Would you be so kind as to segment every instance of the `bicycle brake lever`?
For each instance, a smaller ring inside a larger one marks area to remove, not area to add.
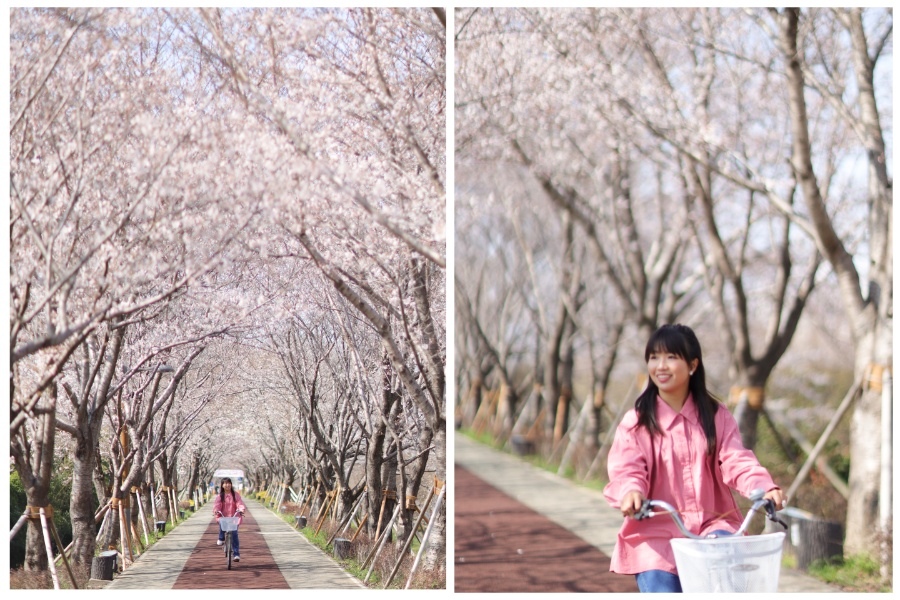
[[[650,516],[650,508],[651,508],[649,499],[645,499],[642,503],[641,508],[637,511],[636,511],[632,517],[636,520],[641,520]]]
[[[767,518],[772,521],[781,525],[784,529],[788,529],[788,525],[776,515],[775,504],[772,500],[768,499],[765,504],[765,509],[767,514]]]

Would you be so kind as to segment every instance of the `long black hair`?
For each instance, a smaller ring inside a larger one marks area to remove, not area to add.
[[[660,327],[650,336],[645,351],[645,363],[649,360],[650,355],[654,353],[672,353],[684,359],[689,365],[696,359],[697,365],[689,379],[689,390],[697,407],[701,425],[707,440],[707,454],[711,456],[716,452],[716,440],[715,415],[720,406],[720,401],[706,389],[705,372],[699,340],[691,328],[680,324],[668,324]],[[652,378],[648,378],[648,385],[635,401],[635,408],[638,418],[637,427],[644,427],[653,435],[661,433],[656,414],[656,401],[659,391]]]
[[[231,493],[233,501],[236,502],[235,490],[234,485],[232,481],[229,477],[223,477],[220,482],[220,499],[224,504],[225,496],[224,484],[227,480],[227,482],[232,483]]]

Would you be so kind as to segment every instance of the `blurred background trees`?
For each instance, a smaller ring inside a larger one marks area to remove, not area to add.
[[[890,507],[890,483],[883,480],[882,433],[882,376],[892,365],[891,92],[892,12],[878,9],[483,9],[457,9],[455,106],[457,424],[491,432],[502,441],[524,440],[555,465],[584,477],[603,473],[603,456],[616,422],[644,386],[643,346],[652,330],[666,322],[684,322],[699,332],[713,388],[736,414],[745,444],[763,455],[787,490],[806,458],[793,431],[816,440],[845,396],[853,411],[829,447],[840,474],[834,484],[800,486],[791,503],[845,523],[848,551],[863,551],[890,528],[877,507]]]

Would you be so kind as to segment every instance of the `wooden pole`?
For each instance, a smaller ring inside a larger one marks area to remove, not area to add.
[[[820,472],[827,478],[832,485],[845,499],[849,499],[849,486],[833,470],[822,457],[817,457],[815,461],[815,465]],[[801,448],[807,455],[811,455],[813,451],[813,447],[793,422],[787,417],[778,423],[783,425],[791,437]],[[772,425],[774,431],[774,421],[767,409],[763,408],[762,413]]]
[[[341,506],[340,499],[341,494],[343,491],[342,487],[339,482],[334,492],[334,500],[332,504],[331,511],[331,517],[332,521],[337,520],[338,516],[338,512]]]
[[[396,563],[385,583],[382,589],[387,589],[397,572],[404,558],[406,553],[410,546],[420,525],[435,494],[435,486],[432,486],[427,499],[412,530],[409,534],[399,555]]]
[[[590,479],[599,467],[602,458],[606,457],[612,444],[617,427],[627,410],[633,406],[628,402],[622,402],[619,407],[615,416],[611,423],[604,441],[597,453],[584,478],[584,480]],[[642,374],[633,380],[628,390],[625,395],[626,398],[631,398],[636,386],[643,388],[646,384],[646,376]]]
[[[316,536],[318,534],[326,519],[328,515],[328,512],[331,506],[335,501],[337,497],[337,489],[336,489],[328,493],[329,499],[324,508],[324,510],[320,511],[319,517],[319,522],[315,532]]]
[[[70,580],[74,589],[78,589],[78,585],[67,558],[65,548],[60,554],[67,572],[70,578]],[[49,521],[49,526],[54,539],[59,548],[63,548],[63,546],[57,530],[51,518]]]
[[[105,510],[101,511],[102,517],[102,521],[98,530],[96,540],[99,541],[102,536],[104,531],[112,518],[113,511],[110,510],[110,504],[108,503],[105,508]]]
[[[154,490],[152,483],[150,486],[151,510],[152,514],[154,523],[158,520],[157,516],[156,507],[156,494]]]
[[[349,527],[351,519],[355,514],[357,509],[360,505],[364,494],[361,494],[359,499],[355,503],[353,508],[349,511],[347,516],[345,520],[341,521],[326,543],[326,545],[330,544],[337,536],[337,535],[345,530],[345,526]]]
[[[121,499],[118,499],[118,513],[120,524],[120,540],[122,547],[121,551],[124,558],[129,558],[132,564],[134,561],[130,540],[130,524],[126,520],[124,507]]]
[[[149,546],[149,534],[147,526],[146,514],[143,508],[141,497],[139,492],[139,488],[134,487],[132,490],[135,491],[139,512],[139,517],[141,521],[143,527],[145,543],[145,546]]]
[[[891,536],[892,510],[892,460],[893,456],[892,441],[892,374],[890,368],[883,368],[882,375],[881,435],[881,462],[879,504],[879,527],[882,533],[881,548],[881,575],[884,580],[889,580],[891,570],[890,559],[892,549]]]
[[[393,523],[399,514],[402,505],[398,503],[392,516],[385,528],[381,538],[376,547],[370,554],[362,566],[364,568],[369,564],[369,569],[364,579],[364,583],[367,582],[374,568],[375,560],[374,560],[380,553],[389,538]]]
[[[360,526],[359,526],[351,539],[351,544],[358,537],[363,530],[365,525],[366,520],[368,519],[369,514],[367,511],[364,516],[360,522]]]
[[[411,583],[421,558],[428,543],[436,515],[438,515],[442,505],[445,496],[446,486],[443,486],[440,493],[427,528],[415,560],[412,566],[407,580],[404,589],[409,589]]]
[[[346,533],[346,532],[352,524],[353,519],[358,513],[360,508],[362,507],[363,503],[367,496],[367,489],[360,496],[351,512],[350,517],[345,523],[343,529],[342,533]]]
[[[39,507],[39,515],[46,552],[48,560],[48,565],[53,583],[55,589],[60,589],[59,581],[52,552],[52,548],[47,520],[47,514],[44,507]]]
[[[563,475],[565,470],[572,461],[572,457],[577,447],[581,440],[583,429],[589,413],[593,409],[592,397],[588,396],[585,400],[576,420],[574,426],[567,431],[560,443],[560,447],[564,450],[557,472],[558,475]],[[551,458],[551,462],[555,459],[552,457],[559,453],[560,449],[556,449]]]
[[[785,497],[789,500],[792,500],[797,490],[807,477],[815,460],[822,450],[843,416],[854,400],[859,394],[861,390],[861,381],[857,380],[845,396],[832,418],[821,435],[815,446],[788,490]]]
[[[386,506],[386,502],[390,499],[396,499],[396,494],[393,490],[383,489],[382,492],[382,502],[378,522],[376,529],[376,539],[380,536],[384,513]]]
[[[107,501],[97,512],[94,518],[96,523],[100,521],[105,515],[108,511],[110,507],[110,501]]]
[[[10,532],[10,540],[12,540],[18,532],[27,521],[29,517],[28,510],[21,516],[17,522],[13,527]]]
[[[301,508],[301,516],[306,509],[309,508],[311,509],[312,503],[314,499],[318,494],[321,487],[321,482],[317,482],[317,484],[312,494],[307,498],[305,503]]]

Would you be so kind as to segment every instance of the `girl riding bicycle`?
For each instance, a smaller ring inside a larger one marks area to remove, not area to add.
[[[603,491],[607,501],[627,517],[632,517],[647,497],[661,500],[679,508],[689,529],[694,533],[735,532],[741,525],[741,514],[730,489],[736,490],[746,496],[754,489],[766,490],[765,497],[774,501],[777,508],[784,506],[784,495],[752,452],[743,446],[735,419],[707,389],[700,345],[694,332],[685,325],[664,325],[651,335],[645,350],[649,379],[647,387],[618,426],[608,460],[609,483]],[[681,535],[674,523],[668,520],[638,520],[626,518],[619,532],[610,568],[612,572],[635,575],[640,592],[682,592],[670,540]]]
[[[230,478],[226,477],[221,480],[220,487],[220,492],[216,497],[214,503],[213,511],[218,525],[221,516],[228,517],[237,516],[242,517],[246,508],[239,493],[234,490],[232,482]],[[232,534],[233,553],[234,553],[233,559],[236,563],[240,561],[238,531],[234,530]],[[223,545],[225,538],[225,534],[220,524],[217,545]]]

